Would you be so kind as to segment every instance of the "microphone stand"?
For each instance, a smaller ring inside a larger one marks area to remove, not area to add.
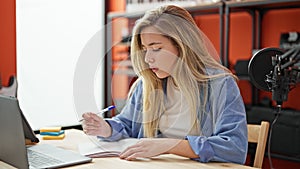
[[[271,125],[270,130],[268,142],[268,158],[270,166],[271,169],[273,169],[270,150],[271,148],[271,138],[274,124],[275,124],[280,114],[282,109],[282,105],[284,101],[287,101],[288,97],[288,92],[289,94],[291,84],[296,84],[299,80],[300,82],[300,75],[299,71],[300,67],[300,47],[297,48],[295,48],[288,51],[284,54],[280,56],[279,55],[273,56],[272,57],[272,64],[274,67],[274,71],[267,75],[267,77],[266,81],[268,85],[272,92],[272,99],[277,102],[276,103],[276,111],[275,115],[276,115]],[[293,66],[297,66],[294,69]]]

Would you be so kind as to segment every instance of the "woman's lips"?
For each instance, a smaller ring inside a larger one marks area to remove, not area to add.
[[[157,72],[158,70],[158,68],[151,68],[151,69],[153,72]]]

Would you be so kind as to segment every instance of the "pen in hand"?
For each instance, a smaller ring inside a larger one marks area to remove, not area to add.
[[[95,114],[99,116],[106,112],[107,112],[115,108],[115,107],[116,106],[112,105],[108,107],[104,109],[103,109],[96,113]],[[78,121],[80,122],[84,120],[85,119],[81,119],[81,120]]]

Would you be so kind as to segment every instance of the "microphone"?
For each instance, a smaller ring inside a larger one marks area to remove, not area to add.
[[[272,100],[276,101],[277,105],[281,106],[284,101],[287,101],[289,92],[296,84],[300,82],[300,47],[296,47],[291,49],[287,51],[277,48],[266,48],[262,49],[255,53],[249,62],[248,67],[248,72],[250,79],[254,86],[262,90],[272,92]]]

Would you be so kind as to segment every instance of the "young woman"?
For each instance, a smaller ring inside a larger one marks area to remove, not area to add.
[[[120,114],[110,119],[103,119],[90,112],[83,114],[83,129],[86,134],[97,136],[102,139],[113,141],[128,137],[143,138],[136,144],[129,147],[120,154],[120,158],[131,160],[141,157],[151,157],[168,153],[175,154],[193,159],[201,162],[218,161],[244,164],[247,151],[247,129],[245,108],[234,76],[229,70],[216,61],[216,55],[209,41],[196,25],[192,17],[186,10],[176,6],[168,5],[149,11],[142,18],[137,21],[133,31],[131,46],[131,57],[134,69],[139,78],[132,87],[127,103]]]

